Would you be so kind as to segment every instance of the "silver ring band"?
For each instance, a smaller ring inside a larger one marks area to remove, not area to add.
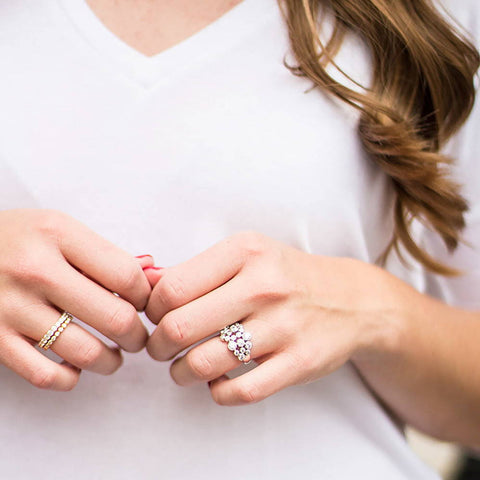
[[[227,347],[238,359],[240,361],[246,364],[250,363],[251,354],[251,350],[253,346],[251,333],[245,331],[243,325],[238,322],[225,327],[220,331],[220,339],[227,343]]]

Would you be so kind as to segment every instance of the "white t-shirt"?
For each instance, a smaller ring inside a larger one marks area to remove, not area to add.
[[[293,76],[282,64],[290,46],[276,0],[245,0],[213,24],[167,51],[148,59],[109,33],[82,0],[17,0],[0,4],[0,178],[0,208],[27,206],[61,209],[133,254],[153,253],[158,265],[172,265],[191,257],[225,237],[242,230],[255,230],[313,254],[354,257],[372,263],[391,238],[393,194],[388,180],[363,153],[356,133],[356,113],[317,90],[309,91],[310,81]],[[292,478],[342,480],[350,478],[402,480],[438,478],[410,452],[401,434],[349,364],[311,385],[291,387],[256,405],[228,408],[215,405],[205,384],[185,389],[175,385],[168,374],[169,363],[156,363],[143,352],[125,355],[125,365],[110,378],[84,372],[77,387],[69,394],[37,390],[8,370],[0,366],[0,460],[2,478],[101,479],[288,479]],[[337,61],[357,79],[368,81],[368,57],[359,39],[349,38]],[[465,132],[459,174],[469,182],[479,181],[479,166],[474,157],[478,111]],[[390,269],[420,288],[448,290],[449,300],[455,302],[456,283],[435,282],[418,267],[409,272],[392,259]],[[479,17],[475,1],[456,3],[470,21]],[[480,200],[471,182],[469,192],[477,203],[471,218],[479,218]],[[472,286],[458,298],[469,305],[474,297]],[[478,254],[471,254],[467,267],[479,269]]]

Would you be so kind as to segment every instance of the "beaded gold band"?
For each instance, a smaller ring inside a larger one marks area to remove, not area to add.
[[[53,325],[43,337],[38,344],[39,347],[45,349],[43,350],[48,350],[73,319],[73,316],[69,313],[65,311],[61,316],[57,322]]]

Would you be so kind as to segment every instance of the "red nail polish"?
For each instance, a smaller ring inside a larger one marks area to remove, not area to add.
[[[148,254],[144,255],[140,255],[135,257],[135,258],[139,258],[139,259],[148,257],[152,257],[153,259],[152,255]]]
[[[159,271],[160,270],[164,269],[164,267],[148,266],[144,267],[143,266],[143,270],[145,270],[150,269]]]

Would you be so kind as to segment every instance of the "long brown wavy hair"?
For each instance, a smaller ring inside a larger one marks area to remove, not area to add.
[[[449,178],[449,167],[452,160],[439,153],[444,144],[460,127],[471,112],[475,98],[474,79],[480,60],[478,52],[462,32],[447,22],[431,0],[279,0],[288,28],[292,51],[297,65],[287,65],[294,74],[307,77],[317,86],[361,111],[358,132],[366,152],[391,179],[396,192],[394,233],[390,244],[379,260],[383,264],[393,247],[401,257],[400,242],[412,256],[431,271],[446,275],[455,275],[459,272],[435,260],[414,241],[411,230],[412,220],[416,218],[439,234],[450,251],[454,251],[461,240],[461,231],[465,225],[464,214],[468,209],[467,203],[460,193],[460,187]],[[345,34],[352,30],[365,41],[372,54],[373,74],[371,85],[354,90],[339,82],[327,73],[327,66],[332,65],[339,69],[334,60]],[[320,41],[320,31],[327,14],[334,19],[333,32],[327,42]]]

